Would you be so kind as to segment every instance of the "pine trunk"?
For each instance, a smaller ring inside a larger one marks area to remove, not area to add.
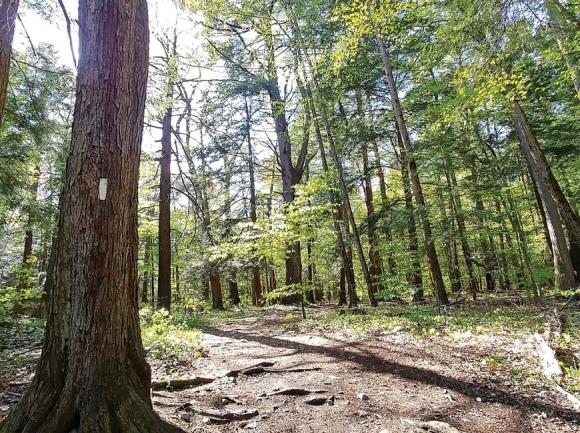
[[[344,231],[342,227],[344,223],[345,216],[339,199],[331,187],[328,192],[330,202],[335,206],[336,211],[333,215],[333,225],[336,236],[341,264],[341,277],[339,301],[340,305],[346,304],[346,285],[348,285],[348,290],[350,305],[354,306],[359,302],[356,293],[356,285],[352,255],[350,244],[347,244],[345,233],[348,234],[348,221]],[[315,103],[312,97],[312,90],[308,84],[306,84],[307,92],[308,106],[314,119],[314,126],[324,174],[329,174],[329,167],[327,158]],[[323,297],[322,289],[317,292],[317,300],[321,301]]]
[[[211,268],[209,279],[212,298],[212,305],[214,309],[224,309],[223,302],[223,298],[222,293],[220,273],[216,268]]]
[[[162,126],[162,137],[161,142],[162,148],[160,166],[160,192],[159,215],[158,258],[158,282],[157,286],[158,294],[158,306],[170,312],[171,304],[171,253],[170,210],[171,178],[171,156],[172,152],[171,139],[172,109],[168,108],[163,119]]]
[[[312,260],[313,245],[314,241],[310,239],[307,242],[308,265],[307,268],[307,284],[306,299],[309,303],[314,304],[315,302],[315,280],[314,282],[315,268],[314,264]]]

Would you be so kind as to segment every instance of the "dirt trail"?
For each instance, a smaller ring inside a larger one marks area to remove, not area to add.
[[[504,370],[481,369],[481,360],[492,351],[510,351],[495,341],[466,345],[435,338],[418,340],[410,334],[399,332],[373,335],[363,340],[355,340],[341,333],[330,334],[313,328],[302,333],[297,323],[288,323],[281,312],[266,317],[242,319],[207,327],[204,331],[203,343],[208,356],[195,362],[195,376],[220,377],[212,383],[184,390],[154,392],[154,404],[161,415],[192,432],[254,431],[259,432],[490,432],[564,432],[579,431],[580,415],[559,395],[550,389],[518,386]],[[253,366],[266,361],[273,365],[233,377],[224,376],[229,372]],[[317,391],[307,395],[286,395],[279,392],[290,391]],[[235,421],[219,420],[219,416],[249,418]],[[321,405],[307,404],[309,399]]]

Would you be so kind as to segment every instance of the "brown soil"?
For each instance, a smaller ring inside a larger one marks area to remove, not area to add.
[[[320,328],[306,327],[299,322],[286,320],[286,312],[274,311],[270,315],[236,320],[204,328],[203,345],[207,356],[194,359],[187,367],[181,366],[180,376],[218,377],[213,383],[183,390],[161,389],[153,390],[154,406],[161,416],[190,432],[429,432],[580,432],[580,413],[549,385],[523,384],[522,379],[512,378],[514,369],[521,364],[537,363],[529,342],[509,336],[461,339],[457,340],[435,336],[418,338],[407,332],[374,333],[363,339],[355,339],[345,331],[331,333]],[[18,399],[26,386],[37,352],[28,351],[19,358],[19,367],[10,369],[11,377],[4,376],[7,370],[0,364],[0,420]],[[257,365],[265,360],[274,364],[265,372],[253,371],[228,377],[227,372]],[[248,420],[219,421],[217,415],[243,413],[250,413]],[[278,391],[290,389],[318,392],[308,395],[273,395]],[[163,379],[168,366],[154,365],[156,379]],[[490,356],[505,360],[505,364],[485,363]],[[318,397],[322,404],[318,406],[309,405],[305,401]],[[420,424],[427,421],[439,421],[439,424]]]

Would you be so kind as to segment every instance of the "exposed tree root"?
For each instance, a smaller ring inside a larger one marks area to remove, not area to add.
[[[260,367],[264,368],[265,367],[270,367],[274,365],[276,363],[272,362],[265,361],[260,363],[253,366],[247,367],[240,369],[232,370],[228,372],[223,376],[228,377],[235,377],[239,374],[246,374],[243,372],[248,371]]]
[[[195,413],[200,415],[210,417],[222,421],[238,421],[251,419],[259,414],[257,410],[250,410],[227,412],[223,412],[215,410],[203,409],[190,409]]]

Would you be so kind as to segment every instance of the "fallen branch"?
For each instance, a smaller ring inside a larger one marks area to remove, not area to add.
[[[178,379],[157,380],[151,382],[151,389],[183,389],[188,387],[211,383],[215,381],[215,378],[203,377],[192,377],[194,378]]]
[[[554,387],[557,391],[565,396],[571,403],[576,410],[580,410],[580,400],[572,394],[565,390],[560,386],[556,384]]]
[[[191,409],[191,411],[197,414],[221,421],[239,421],[251,419],[259,414],[257,410],[250,410],[230,412],[221,412],[216,410],[204,409]]]
[[[298,388],[287,388],[289,389],[284,389],[276,391],[266,394],[267,396],[284,395],[297,395],[299,396],[311,394],[319,394],[327,392],[324,390],[309,390]]]
[[[537,352],[540,357],[542,366],[542,373],[546,379],[551,380],[558,380],[562,375],[562,371],[559,364],[554,351],[546,341],[543,337],[536,333],[533,337],[537,345]]]

